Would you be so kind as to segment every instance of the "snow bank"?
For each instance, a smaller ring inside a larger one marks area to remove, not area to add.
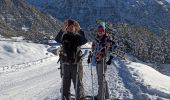
[[[23,64],[21,63],[36,61],[43,58],[44,58],[51,56],[46,54],[48,54],[47,49],[49,47],[44,45],[31,43],[19,42],[4,41],[0,41],[0,67],[5,66],[9,66],[19,64]]]
[[[126,65],[127,66],[129,71],[132,76],[132,78],[134,78],[136,83],[140,83],[139,87],[142,87],[142,90],[145,94],[145,92],[153,96],[155,95],[156,96],[159,98],[166,98],[166,99],[170,98],[170,77],[162,74],[161,73],[157,71],[153,68],[147,65],[141,63],[135,62],[130,62],[126,63]]]
[[[0,41],[5,41],[18,42],[22,42],[20,41],[24,42],[27,41],[23,39],[25,38],[21,36],[20,37],[16,37],[6,38],[0,35]]]

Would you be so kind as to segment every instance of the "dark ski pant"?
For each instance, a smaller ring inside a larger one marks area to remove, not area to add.
[[[63,85],[63,96],[64,96],[62,100],[71,100],[71,95],[70,90],[71,84],[71,80],[73,81],[75,92],[76,90],[76,78],[77,68],[77,64],[72,65],[64,64],[63,63],[64,70]],[[77,96],[78,100],[84,100],[84,89],[82,80],[83,76],[83,67],[81,61],[79,64],[79,69],[78,78],[77,83],[78,81],[77,85],[78,83],[77,88]]]
[[[98,95],[97,96],[98,100],[103,100],[102,97],[103,97],[103,93],[105,93],[105,98],[108,99],[109,99],[109,94],[108,85],[106,80],[104,76],[103,78],[103,61],[99,62],[98,62],[96,66],[98,81],[98,87],[99,85],[98,90]],[[104,63],[104,75],[106,71],[107,70],[107,66],[105,60]]]

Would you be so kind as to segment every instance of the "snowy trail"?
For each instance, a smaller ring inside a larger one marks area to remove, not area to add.
[[[61,85],[60,70],[58,70],[59,64],[56,63],[58,59],[58,57],[52,57],[52,59],[45,62],[43,62],[39,64],[30,66],[29,68],[19,70],[18,72],[7,73],[3,73],[0,77],[0,82],[1,80],[0,87],[0,96],[2,100],[47,100],[56,99],[59,95],[60,97],[60,92],[59,92]],[[110,65],[109,67],[108,65],[108,70],[106,76],[109,84],[111,95],[118,98],[129,98],[130,93],[124,87],[120,77],[118,75],[116,67],[114,65]],[[84,51],[85,55],[83,58],[84,72],[83,83],[84,81],[85,94],[87,95],[91,95],[91,89],[92,91],[91,84],[91,79],[90,68],[86,62],[87,60],[87,51]],[[92,65],[94,77],[94,83],[95,95],[97,94],[98,84],[97,86],[97,81],[96,68]],[[72,86],[71,91],[74,95],[74,90]]]
[[[60,90],[61,85],[60,70],[58,70],[59,66],[59,64],[57,64],[58,57],[52,57],[45,61],[35,64],[30,64],[30,66],[25,68],[25,67],[10,73],[5,72],[1,73],[0,80],[0,94],[1,100],[39,100],[56,99],[60,94],[59,90]],[[85,60],[87,54],[87,50],[85,50],[84,53],[83,63],[86,64],[86,58]],[[72,93],[74,93],[73,86],[72,88]],[[86,77],[87,80],[90,77]],[[83,67],[86,69],[87,65],[86,67]]]
[[[57,58],[52,59],[52,60],[45,63],[43,63],[37,66],[33,66],[29,68],[26,70],[21,70],[20,72],[5,74],[1,75],[0,78],[1,83],[0,84],[0,96],[2,100],[40,100],[46,98],[46,96],[49,96],[51,91],[53,92],[59,88],[60,86],[60,79],[59,70],[56,68],[60,66],[58,65],[57,64]]]
[[[61,78],[60,75],[59,64],[57,64],[58,56],[56,57],[52,57],[42,62],[34,64],[32,64],[28,67],[22,69],[22,68],[16,71],[8,73],[6,72],[0,74],[0,100],[59,100],[56,98],[60,97]],[[110,93],[112,97],[117,98],[124,100],[148,100],[148,98],[151,100],[170,100],[165,98],[170,98],[170,94],[167,94],[149,87],[145,85],[143,81],[140,82],[138,79],[142,79],[141,76],[137,76],[138,72],[134,72],[132,68],[130,66],[132,65],[127,61],[123,61],[119,59],[115,58],[113,61],[112,65],[108,66],[108,68],[106,74],[106,80],[108,80],[108,82]],[[90,68],[87,63],[87,57],[88,53],[87,49],[84,49],[83,52],[84,53],[83,60],[84,75],[83,80],[85,91],[85,95],[92,95],[92,88]],[[96,70],[95,66],[92,66],[94,78],[94,95],[96,95],[98,90],[97,91],[98,88]],[[71,88],[71,93],[74,94],[73,84]]]
[[[111,96],[112,97],[122,99],[132,99],[132,95],[129,90],[125,88],[124,84],[121,77],[119,75],[119,71],[118,67],[120,66],[116,66],[113,61],[113,64],[107,67],[106,78],[106,79],[108,82],[110,92]],[[85,93],[87,95],[92,95],[91,92],[92,94],[91,90],[92,90],[91,80],[90,67],[86,66],[84,66],[84,78],[83,76],[84,81]],[[93,67],[94,83],[94,94],[97,95],[98,87],[97,79],[96,70],[95,66],[91,66]],[[85,64],[87,60],[87,57],[85,57],[83,62],[85,62],[82,64]],[[90,81],[85,81],[88,80]]]
[[[110,88],[111,96],[117,98],[125,100],[126,98],[126,100],[128,99],[132,99],[132,95],[133,96],[130,91],[126,86],[125,88],[125,83],[123,81],[122,77],[120,75],[119,70],[120,66],[118,66],[115,64],[115,60],[114,60],[112,65],[108,66],[107,73],[106,71],[107,75],[106,73],[106,78],[108,81],[109,86]]]

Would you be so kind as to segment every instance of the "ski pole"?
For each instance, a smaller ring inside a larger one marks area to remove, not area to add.
[[[103,56],[103,74],[102,72],[103,76],[102,74],[103,78],[102,82],[103,80],[102,84],[103,82],[102,87],[102,100],[105,100],[105,80],[104,82],[105,78],[105,60],[104,62],[105,58]]]
[[[77,64],[77,68],[76,77],[76,85],[75,96],[76,100],[78,100],[77,96],[77,92],[78,86],[77,87],[78,83],[79,74],[78,76],[79,72],[79,64]]]
[[[93,75],[92,64],[90,64],[91,70],[91,75],[92,87],[92,96],[93,100],[94,100],[94,93],[93,80]],[[88,65],[89,67],[89,64]]]
[[[61,62],[61,71],[62,83],[61,95],[62,99],[63,100],[65,99],[63,93],[63,87],[64,83],[63,85],[64,79],[63,81],[64,77],[64,66]]]
[[[93,100],[94,100],[94,87],[93,87],[92,52],[91,51],[89,51],[88,60],[87,60],[87,63],[88,63],[88,68],[89,68],[89,63],[91,68],[91,82],[92,82],[92,98],[93,98]],[[91,64],[90,64],[91,63]]]

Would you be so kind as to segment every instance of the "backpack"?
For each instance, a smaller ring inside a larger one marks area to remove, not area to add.
[[[103,59],[101,58],[104,58],[109,55],[110,55],[110,53],[114,50],[116,45],[114,41],[112,40],[110,35],[105,34],[105,35],[100,38],[99,38],[98,34],[96,38],[96,42],[93,43],[92,48],[94,51],[95,49],[95,55],[94,55],[96,59],[97,62],[99,62]]]
[[[62,41],[62,45],[61,49],[62,48],[60,52],[60,62],[67,63],[78,63],[80,61],[82,54],[82,53],[79,46],[79,40],[78,36],[72,33],[67,33],[63,35]]]

